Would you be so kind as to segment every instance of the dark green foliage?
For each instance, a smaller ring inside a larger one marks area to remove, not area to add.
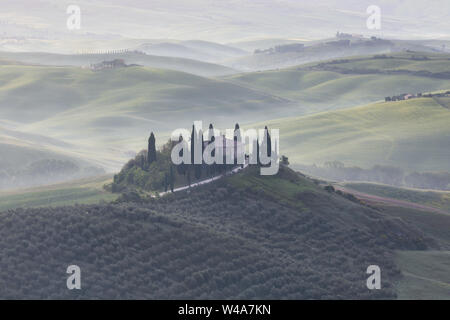
[[[178,165],[177,166],[177,173],[180,175],[185,175],[188,165],[189,164],[182,163]],[[183,149],[181,149],[179,154],[180,158],[182,158],[184,154],[184,153]],[[181,143],[183,142],[183,138],[181,134],[179,138],[179,143]]]
[[[148,152],[147,156],[148,164],[149,165],[156,161],[157,151],[156,153],[155,138],[155,137],[153,133],[152,131],[148,141]]]
[[[0,298],[23,299],[256,299],[383,299],[395,298],[394,282],[399,278],[399,271],[393,262],[392,249],[426,249],[421,232],[404,223],[401,219],[391,219],[381,213],[326,192],[297,175],[281,169],[277,177],[262,178],[251,171],[207,185],[145,202],[137,203],[138,194],[128,193],[132,202],[119,204],[12,210],[0,213],[0,280]],[[382,289],[369,291],[366,287],[366,267],[372,264],[380,265],[382,272]],[[66,267],[71,264],[80,266],[82,273],[82,290],[66,290]]]
[[[270,157],[272,153],[272,148],[271,139],[267,126],[265,126],[265,136],[267,136],[268,137],[264,140],[267,141],[266,149],[265,151],[268,157]]]
[[[174,192],[175,177],[174,174],[173,166],[171,164],[170,169],[169,180],[170,184],[170,188],[171,192]]]
[[[200,179],[202,175],[201,176],[202,170],[202,165],[198,164],[194,165],[195,178],[198,180]]]
[[[148,151],[142,151],[133,159],[128,162],[119,173],[115,175],[112,187],[113,192],[121,192],[128,189],[138,188],[144,190],[163,190],[165,186],[165,176],[169,171],[169,167],[171,163],[170,154],[173,143],[169,141],[169,142],[156,152],[157,155],[154,162],[144,168],[141,165],[141,159]]]
[[[196,181],[222,173],[226,165],[213,165],[209,166],[204,164],[191,165],[187,164],[181,164],[172,169],[173,182],[172,183],[170,169],[173,165],[171,159],[171,150],[176,143],[169,141],[160,150],[156,151],[157,156],[155,161],[148,166],[142,167],[142,158],[147,151],[142,151],[133,159],[126,164],[119,173],[114,176],[114,180],[111,186],[112,192],[122,192],[129,190],[137,189],[143,191],[161,191],[166,189],[166,175],[168,175],[167,180],[168,189],[173,183],[173,187],[185,186],[191,183],[193,177]],[[181,136],[179,142],[182,141]],[[211,140],[214,141],[214,136]]]
[[[187,177],[187,182],[188,186],[191,186],[191,175],[190,170],[187,171],[187,175],[186,179]]]
[[[193,124],[192,128],[190,144],[191,159],[191,163],[192,165],[194,164],[195,146],[195,142],[197,138],[197,135],[196,130],[194,125]]]
[[[257,164],[260,164],[260,150],[259,137],[256,142],[256,148],[257,160]]]
[[[238,159],[238,155],[237,144],[242,142],[242,139],[240,131],[240,127],[238,123],[235,124],[234,134],[234,138],[233,136],[235,146],[234,149],[235,158],[234,160],[234,164],[237,165]]]

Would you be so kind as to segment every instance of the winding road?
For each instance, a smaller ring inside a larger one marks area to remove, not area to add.
[[[174,187],[173,193],[185,190],[189,190],[191,188],[210,183],[214,181],[218,180],[226,176],[232,175],[237,173],[248,167],[248,161],[246,160],[242,168],[240,165],[230,171],[220,175],[210,178],[197,182],[190,184],[191,185],[175,188]],[[167,192],[163,192],[159,193],[159,196],[163,196],[167,194],[172,193],[172,191],[165,191]]]

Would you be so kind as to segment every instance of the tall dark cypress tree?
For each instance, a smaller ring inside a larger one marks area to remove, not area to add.
[[[234,165],[237,165],[238,157],[238,148],[237,150],[238,143],[241,143],[240,128],[238,123],[235,124],[234,135]]]
[[[194,165],[195,171],[195,177],[197,180],[201,178],[202,171],[203,165],[203,159],[201,164],[196,164]],[[200,130],[197,136],[198,142],[201,145],[199,146],[203,146],[203,135],[202,130]],[[201,147],[202,153],[203,156],[203,147]]]
[[[165,173],[164,182],[164,189],[166,193],[168,189],[168,179],[169,181],[168,176],[168,175],[169,174]]]
[[[144,171],[145,167],[145,156],[143,153],[140,157],[140,165],[141,169],[143,169]]]
[[[153,133],[152,131],[148,141],[148,148],[147,161],[149,165],[153,162],[156,161],[156,156],[155,137]]]
[[[196,138],[195,125],[192,126],[191,139],[190,143],[191,161],[191,165],[195,164],[194,163],[195,157],[195,140]]]
[[[270,159],[271,156],[272,148],[271,142],[271,139],[267,126],[265,126],[265,132],[267,135],[267,155]]]
[[[212,123],[210,124],[209,125],[208,136],[208,140],[211,141],[212,141],[212,137],[214,137],[214,131]]]
[[[177,170],[178,174],[183,175],[185,175],[186,171],[186,166],[184,162],[180,163],[182,164],[177,165]],[[182,148],[179,155],[180,155],[181,159],[182,158],[184,154],[184,150]],[[183,142],[183,138],[181,134],[180,133],[179,142],[179,143]]]
[[[259,138],[257,138],[256,145],[257,161],[257,165],[260,165],[260,153]]]
[[[213,143],[215,142],[214,129],[212,123],[210,123],[209,126],[207,139],[209,140],[208,143],[208,145]],[[209,173],[212,177],[215,173],[216,167],[216,164],[214,163],[208,166],[208,168]],[[214,157],[215,157],[215,147],[211,152],[211,156]]]
[[[173,170],[173,166],[171,164],[170,169],[170,176],[169,180],[170,184],[170,189],[172,193],[174,192],[174,188],[175,178]]]

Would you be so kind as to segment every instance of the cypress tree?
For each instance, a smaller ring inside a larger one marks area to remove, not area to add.
[[[270,157],[271,157],[272,147],[271,143],[271,139],[267,126],[265,126],[265,134],[267,134],[267,156]]]
[[[153,133],[152,131],[148,141],[148,146],[147,161],[149,165],[153,162],[156,161],[156,156],[155,137]]]
[[[197,180],[201,178],[203,166],[203,159],[201,164],[196,164],[194,165],[195,171],[195,176]],[[201,146],[202,152],[202,157],[203,155],[203,133],[201,129],[200,129],[198,134],[197,137]]]
[[[170,189],[173,194],[174,191],[174,185],[175,179],[173,170],[173,166],[171,164],[170,169]]]
[[[256,145],[257,161],[257,165],[260,165],[260,157],[259,142],[259,138],[257,138]]]
[[[234,165],[237,165],[238,159],[238,151],[237,146],[241,141],[240,128],[238,123],[235,124],[234,135]]]
[[[195,127],[196,126],[192,125],[192,129],[191,136],[190,144],[191,160],[191,165],[195,164],[194,163],[195,143]]]
[[[143,153],[140,157],[140,165],[141,169],[143,169],[144,171],[145,167],[145,156]]]
[[[208,133],[208,139],[211,143],[212,140],[212,137],[214,137],[214,131],[212,123],[210,123]]]
[[[207,139],[208,141],[208,145],[209,145],[215,142],[214,129],[212,123],[209,124],[208,135]],[[215,173],[217,169],[217,165],[218,164],[214,163],[208,166],[209,175],[214,176]],[[215,157],[215,147],[211,152],[211,156],[214,157]]]
[[[181,175],[185,175],[186,171],[186,166],[184,162],[180,163],[182,164],[177,165],[177,172]],[[182,158],[184,154],[184,150],[182,148],[180,152],[180,157]],[[180,133],[179,141],[180,143],[183,142],[183,138],[181,134]]]

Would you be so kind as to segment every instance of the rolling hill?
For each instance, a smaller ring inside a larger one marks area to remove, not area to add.
[[[3,135],[14,136],[16,140],[30,140],[32,135],[34,145],[49,147],[56,152],[69,152],[74,156],[99,163],[108,169],[118,169],[131,154],[145,146],[145,140],[150,131],[159,132],[158,143],[163,144],[172,130],[181,127],[188,128],[196,120],[204,120],[206,125],[211,122],[228,126],[236,121],[235,114],[239,111],[241,121],[249,121],[258,118],[262,120],[283,110],[288,110],[288,101],[269,94],[219,80],[215,80],[175,71],[137,67],[131,67],[94,72],[90,70],[72,67],[17,66],[8,64],[0,69],[0,118],[5,120],[4,126],[10,130]]]
[[[111,182],[111,175],[102,175],[93,178],[75,179],[70,182],[49,185],[30,188],[20,189],[12,191],[6,191],[0,192],[0,211],[5,211],[9,209],[22,208],[53,207],[81,204],[97,204],[101,202],[109,202],[117,199],[118,195],[110,193],[103,189],[104,184]]]
[[[271,48],[263,45],[268,42],[261,41],[261,47],[255,49],[254,54],[229,60],[225,63],[230,67],[247,71],[267,70],[281,68],[285,68],[303,64],[332,59],[338,59],[346,57],[379,54],[387,54],[412,51],[432,53],[437,52],[444,52],[441,47],[436,48],[436,45],[423,43],[416,41],[384,39],[378,38],[365,38],[361,36],[353,36],[348,34],[344,36],[327,39],[312,41],[290,41],[275,43]]]
[[[404,170],[431,171],[449,171],[450,145],[450,110],[437,102],[432,98],[419,98],[396,102],[387,102],[377,103],[366,106],[326,112],[294,118],[286,118],[265,122],[270,128],[280,128],[280,149],[282,153],[287,155],[291,164],[322,164],[327,161],[339,160],[347,166],[356,166],[367,168],[377,164],[389,165],[403,168]],[[263,124],[256,124],[250,127],[257,127]]]
[[[450,89],[450,56],[446,54],[418,53],[396,53],[387,55],[356,57],[312,63],[284,69],[260,72],[245,73],[226,77],[229,81],[261,90],[295,101],[302,106],[303,112],[315,112],[365,104],[383,99],[387,96],[391,96],[403,93],[414,93]]]
[[[345,183],[344,185],[346,189],[358,191],[373,195],[397,199],[425,205],[439,209],[450,213],[450,192],[441,192],[433,190],[424,190],[404,188],[394,187],[382,184],[368,183]]]
[[[259,122],[262,128],[269,119],[295,116],[376,101],[388,96],[405,92],[419,92],[450,88],[450,79],[446,78],[449,68],[449,57],[442,54],[405,53],[388,56],[357,57],[311,64],[275,71],[243,74],[217,79],[206,78],[183,72],[136,66],[97,71],[75,67],[42,66],[17,64],[9,61],[0,68],[0,112],[1,124],[0,138],[10,144],[26,145],[94,163],[111,171],[116,170],[133,154],[144,147],[149,131],[158,132],[158,145],[165,143],[174,128],[188,128],[194,120],[203,120],[205,126],[212,122],[216,127],[227,128],[238,122],[242,124]],[[298,141],[300,130],[292,127],[299,118],[289,118],[280,128],[287,131],[290,156],[294,163],[309,163],[336,160],[350,161],[353,157],[343,140],[335,143],[340,134],[326,125],[336,120],[325,119],[329,116],[322,114],[313,119],[331,138],[330,142],[338,154],[330,153],[325,156],[327,145],[321,147],[322,152],[315,149],[319,140]],[[376,142],[380,147],[356,156],[350,164],[365,165],[384,163],[395,164],[401,163],[403,155],[395,155],[390,159],[389,150],[397,148],[382,139],[393,140],[399,132],[391,132],[391,136],[376,133]],[[431,113],[418,115],[427,119],[431,131],[433,116],[441,124],[447,115],[443,110],[448,104],[448,97],[425,101]],[[386,118],[392,129],[397,130],[395,121],[407,120],[399,113],[388,116],[391,108],[387,107],[371,120],[370,126],[382,126]],[[439,155],[431,157],[420,166],[407,165],[409,169],[448,170],[441,163],[447,154],[441,150]],[[443,135],[439,134],[436,141],[430,132],[420,133],[427,151],[420,156],[425,159],[427,152],[434,152],[440,140],[446,143],[445,129],[442,125]],[[420,134],[409,133],[405,123],[402,135],[410,135],[399,148],[401,154],[406,150],[405,159],[411,159],[410,141]],[[342,130],[357,133],[352,126],[361,129],[362,118],[367,117],[358,111]],[[80,55],[72,56],[41,54],[48,63],[58,64],[60,57],[82,59],[88,56]],[[306,147],[307,154],[297,154],[296,146]],[[353,148],[370,148],[361,140]],[[193,46],[212,46],[204,43],[192,42]],[[31,57],[35,55],[23,53],[15,58]],[[416,124],[411,114],[411,126]],[[375,156],[381,149],[384,155]]]
[[[132,51],[128,52],[80,54],[61,54],[41,52],[12,52],[0,51],[0,59],[9,60],[13,60],[28,64],[54,66],[67,66],[88,67],[92,64],[118,59],[124,59],[127,64],[136,64],[148,67],[155,68],[172,70],[190,73],[202,76],[209,76],[209,77],[233,74],[238,72],[230,68],[216,64],[178,57],[150,55]]]
[[[228,59],[244,56],[248,54],[248,52],[241,49],[236,48],[232,46],[206,41],[195,40],[177,41],[171,40],[173,41],[152,41],[148,43],[145,42],[135,48],[150,55],[173,57],[178,57],[200,61],[220,64],[224,61]]]
[[[450,280],[449,276],[450,262],[450,251],[401,251],[397,253],[395,260],[398,266],[402,269],[403,277],[399,282],[398,287],[398,298],[410,300],[418,299],[435,300],[450,300]]]
[[[396,297],[395,283],[402,277],[395,263],[395,250],[418,250],[436,247],[435,241],[411,225],[389,215],[349,200],[343,196],[325,191],[311,181],[283,167],[277,176],[260,176],[258,170],[249,169],[245,172],[195,189],[140,203],[125,202],[112,204],[83,205],[54,208],[16,209],[0,213],[3,222],[0,226],[0,280],[0,298],[75,299],[86,298],[171,299],[231,298],[252,299],[390,299]],[[366,287],[366,268],[373,263],[379,265],[383,271],[382,289],[370,291]],[[72,264],[80,266],[82,273],[82,290],[66,290],[66,267]]]
[[[0,189],[13,189],[21,187],[28,187],[60,182],[90,176],[101,175],[105,172],[104,167],[107,167],[108,161],[104,162],[100,159],[84,157],[82,153],[77,152],[75,146],[71,143],[49,137],[41,134],[29,133],[16,130],[20,124],[14,121],[3,120],[0,124]]]

